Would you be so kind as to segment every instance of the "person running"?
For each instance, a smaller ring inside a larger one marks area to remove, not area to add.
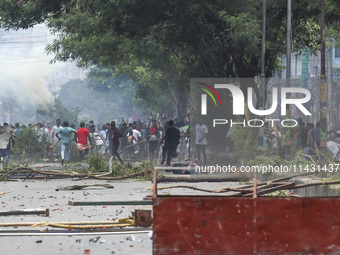
[[[107,125],[102,125],[102,129],[99,134],[103,138],[103,142],[102,146],[101,146],[99,151],[99,155],[103,156],[109,148],[109,139],[107,139],[107,132],[108,130]]]
[[[66,162],[69,162],[70,152],[71,135],[72,133],[76,133],[76,130],[69,127],[69,125],[68,121],[64,121],[62,127],[57,131],[56,136],[61,143],[61,162],[62,166],[64,163],[64,159],[66,159]]]
[[[77,147],[79,151],[80,160],[84,160],[85,156],[88,155],[89,151],[90,146],[91,148],[91,143],[90,134],[89,130],[85,128],[85,123],[83,122],[80,123],[80,128],[76,131],[77,145]]]
[[[104,144],[105,140],[103,136],[102,137],[99,131],[99,134],[96,130],[96,128],[94,128],[93,136],[92,139],[94,142],[94,152],[97,154],[99,154],[99,151],[102,145]]]
[[[111,134],[112,136],[111,129],[111,125],[110,123],[106,123],[106,136],[105,143],[108,148],[106,151],[110,156],[111,154]]]
[[[141,134],[140,131],[138,131],[136,127],[138,126],[134,125],[132,130],[134,138],[136,139],[134,140],[138,142],[136,143],[140,142],[141,138]],[[140,149],[139,145],[135,145],[134,148],[134,152],[137,157],[138,159],[139,157]]]
[[[111,123],[111,127],[109,130],[108,134],[110,134],[110,146],[111,156],[116,156],[122,165],[124,163],[121,158],[118,152],[118,149],[120,144],[119,140],[122,136],[122,135],[117,127],[116,129],[115,121],[112,121]]]

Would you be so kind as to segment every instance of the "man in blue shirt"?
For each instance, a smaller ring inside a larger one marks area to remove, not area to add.
[[[72,128],[69,127],[69,125],[68,121],[64,121],[63,125],[62,126],[56,134],[56,136],[61,143],[61,156],[62,160],[61,163],[63,166],[64,162],[65,157],[66,159],[66,161],[69,162],[70,152],[71,135],[72,133],[76,133],[76,130]],[[60,137],[59,135],[60,133]]]

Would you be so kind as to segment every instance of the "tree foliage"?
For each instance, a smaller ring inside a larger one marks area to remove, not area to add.
[[[82,0],[56,1],[30,0],[14,1],[0,0],[0,16],[6,27],[24,28],[46,21],[51,31],[57,35],[57,39],[47,47],[47,52],[56,54],[53,61],[64,61],[75,60],[79,66],[99,65],[104,66],[115,66],[118,73],[125,72],[145,86],[160,87],[165,92],[169,91],[180,115],[183,115],[187,103],[185,95],[188,91],[189,77],[254,77],[260,74],[262,26],[262,1],[254,0],[218,0],[213,2],[205,0],[165,0],[161,1],[151,0],[147,1],[137,0]],[[266,76],[270,77],[280,67],[277,63],[279,54],[285,52],[287,0],[267,1],[266,62]],[[319,44],[319,28],[320,0],[303,0],[293,3],[293,26],[294,51],[304,48],[316,49]],[[328,26],[339,32],[339,25],[334,25],[340,14],[339,0],[328,0],[326,8],[326,19]],[[258,95],[257,87],[255,82],[249,84],[241,84],[242,90],[251,85]]]

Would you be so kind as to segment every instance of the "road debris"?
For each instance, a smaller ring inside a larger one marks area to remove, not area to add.
[[[2,195],[15,191],[13,190],[9,190],[11,191],[7,191],[0,193],[0,195]]]
[[[92,185],[78,185],[68,186],[61,188],[54,189],[57,191],[66,190],[79,190],[90,187],[100,187],[113,189],[114,187],[114,186],[106,184],[94,184]]]
[[[114,205],[152,205],[152,201],[148,200],[142,200],[138,201],[70,201],[69,200],[68,205],[77,206],[93,206]]]
[[[37,208],[39,209],[20,209],[8,211],[0,211],[0,216],[17,215],[24,215],[33,214],[40,215],[42,214],[48,217],[49,217],[49,209]]]
[[[6,172],[1,172],[0,180],[5,179],[5,178],[15,174],[25,174],[26,179],[28,179],[27,174],[31,177],[37,178],[38,177],[43,179],[48,177],[51,178],[62,178],[60,177],[67,178],[83,178],[103,180],[120,180],[138,177],[139,176],[144,176],[152,172],[152,168],[148,167],[139,172],[134,173],[122,176],[111,177],[103,176],[99,174],[97,175],[92,173],[82,174],[75,172],[70,172],[55,170],[48,170],[36,169],[25,167],[19,167]]]
[[[91,238],[89,241],[90,244],[97,243],[100,238],[102,237],[98,236],[97,237]]]
[[[135,236],[131,234],[130,236],[125,239],[128,241],[135,241]]]

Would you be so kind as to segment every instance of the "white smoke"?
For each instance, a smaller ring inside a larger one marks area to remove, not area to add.
[[[6,106],[1,100],[1,98],[13,98],[17,101],[16,112],[25,112],[22,116],[18,115],[10,118],[10,123],[19,122],[23,122],[17,118],[29,119],[34,119],[37,107],[42,106],[47,109],[49,104],[53,101],[48,86],[52,92],[61,84],[68,80],[67,74],[59,71],[68,66],[64,63],[48,64],[53,56],[45,54],[45,48],[48,43],[51,43],[54,38],[49,32],[45,25],[38,25],[33,28],[15,31],[13,30],[6,31],[0,28],[0,38],[1,42],[0,53],[0,101],[3,105],[3,113],[0,111],[0,119],[6,119],[2,114],[7,111]],[[63,73],[63,77],[59,74]],[[26,109],[30,109],[29,113]]]

